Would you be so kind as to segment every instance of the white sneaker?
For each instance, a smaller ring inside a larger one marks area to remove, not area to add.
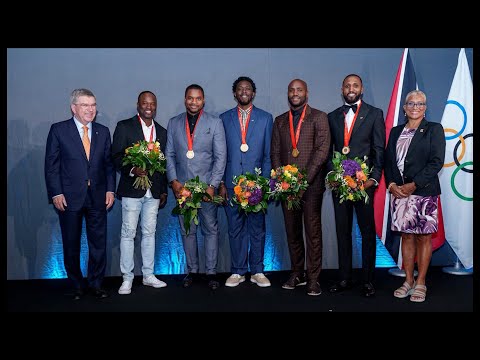
[[[240,283],[245,281],[245,276],[237,274],[232,274],[226,281],[225,286],[230,287],[235,287],[239,285]]]
[[[147,286],[151,286],[155,288],[160,288],[165,287],[168,285],[166,283],[158,279],[153,275],[149,275],[143,278],[142,284]]]
[[[267,277],[262,273],[257,273],[253,275],[252,275],[250,279],[251,282],[256,284],[261,287],[267,287],[271,286],[271,284]]]
[[[124,280],[126,281],[123,281],[121,286],[118,291],[118,293],[122,295],[126,295],[131,293],[132,283],[132,281]]]

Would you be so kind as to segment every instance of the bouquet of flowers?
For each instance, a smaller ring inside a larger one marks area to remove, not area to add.
[[[282,166],[271,170],[271,178],[269,182],[270,189],[269,198],[273,198],[278,201],[279,200],[287,202],[287,208],[290,210],[300,208],[300,203],[301,199],[298,195],[301,190],[305,191],[308,186],[307,178],[305,170],[301,170],[294,164]]]
[[[172,210],[172,214],[183,215],[184,219],[184,227],[187,235],[189,234],[191,221],[193,221],[197,225],[199,224],[198,215],[198,209],[202,208],[201,203],[204,197],[209,198],[214,204],[221,204],[223,200],[222,196],[216,195],[212,198],[206,191],[209,186],[204,182],[200,181],[198,175],[194,179],[188,180],[180,190],[181,197],[176,199],[177,204]]]
[[[354,201],[363,200],[367,203],[369,198],[364,188],[364,184],[367,180],[371,171],[366,164],[367,156],[365,156],[363,160],[356,157],[353,159],[348,159],[347,156],[335,151],[332,161],[333,165],[333,170],[328,173],[326,177],[326,186],[334,191],[340,197],[340,203],[346,200]]]
[[[144,176],[140,176],[136,178],[133,185],[136,189],[140,188],[143,190],[149,189],[152,185],[152,183],[148,176],[152,176],[156,170],[162,174],[166,172],[166,158],[160,148],[160,144],[158,141],[154,142],[149,142],[145,140],[141,140],[126,149],[122,164],[141,168],[142,169],[148,171],[148,175]]]
[[[233,183],[235,185],[234,190],[235,195],[231,198],[230,203],[232,206],[235,204],[246,213],[254,212],[255,213],[261,211],[265,212],[268,206],[267,199],[268,201],[269,180],[261,175],[261,168],[255,168],[255,175],[247,172],[244,175],[234,176]]]

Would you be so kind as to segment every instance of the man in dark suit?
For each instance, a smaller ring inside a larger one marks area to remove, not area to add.
[[[73,118],[53,124],[50,129],[47,140],[45,159],[45,178],[49,199],[58,211],[62,237],[65,269],[68,277],[74,288],[74,300],[80,299],[84,294],[85,286],[80,264],[82,221],[85,215],[87,237],[89,253],[87,283],[88,287],[97,298],[105,298],[109,295],[102,287],[106,266],[106,250],[107,210],[114,204],[115,172],[111,157],[111,141],[109,128],[94,122],[96,114],[96,98],[89,89],[77,89],[72,92],[70,99]]]
[[[234,81],[232,88],[233,94],[238,105],[220,115],[224,125],[227,148],[227,162],[224,179],[219,188],[219,193],[226,201],[234,195],[233,177],[249,172],[255,174],[255,168],[261,168],[263,176],[269,177],[271,167],[270,150],[273,119],[271,114],[254,106],[253,102],[256,92],[256,86],[252,79],[248,77],[242,76]],[[232,274],[226,281],[225,286],[234,287],[245,280],[245,274],[250,269],[251,276],[250,281],[261,287],[267,287],[272,285],[264,273],[265,224],[265,215],[262,211],[255,213],[249,213],[248,216],[236,206],[230,206],[228,203],[225,207],[228,223],[229,242],[231,251],[231,268]]]
[[[353,211],[354,207],[362,238],[362,267],[363,271],[362,280],[362,294],[368,298],[375,294],[375,289],[373,284],[376,254],[376,239],[373,202],[374,191],[381,177],[384,161],[385,137],[385,124],[382,110],[374,107],[361,100],[364,88],[360,76],[350,73],[343,81],[341,91],[346,104],[328,114],[332,140],[332,144],[330,153],[329,170],[332,169],[333,150],[340,152],[352,159],[356,157],[363,159],[367,155],[367,166],[372,169],[369,179],[365,182],[364,187],[369,197],[368,203],[361,201],[344,201],[340,204],[340,198],[333,193],[333,200],[336,223],[340,277],[340,281],[331,286],[329,290],[334,294],[352,288],[352,233]]]
[[[288,86],[288,99],[291,110],[275,118],[272,136],[271,151],[271,158],[272,168],[293,164],[307,171],[307,181],[309,185],[306,191],[299,194],[302,200],[301,208],[289,210],[286,203],[282,204],[288,244],[291,261],[291,268],[292,272],[288,281],[283,284],[284,289],[293,289],[297,286],[307,284],[307,294],[314,296],[320,295],[322,291],[318,281],[322,265],[322,238],[321,211],[323,195],[325,188],[325,169],[330,143],[330,131],[326,112],[311,108],[308,104],[308,90],[306,82],[295,78]],[[305,230],[305,243],[303,235],[302,217]],[[306,256],[306,278],[304,272],[305,266],[305,254]]]
[[[155,239],[158,210],[166,205],[167,197],[167,186],[166,175],[155,171],[150,178],[152,185],[149,189],[135,188],[134,184],[136,177],[147,176],[148,172],[139,167],[122,164],[126,149],[141,140],[159,143],[161,151],[165,154],[166,137],[167,139],[166,129],[153,119],[156,115],[157,101],[156,97],[151,91],[144,91],[139,94],[137,101],[137,114],[131,118],[118,122],[113,136],[112,154],[115,167],[121,175],[116,194],[122,203],[122,222],[120,246],[120,268],[123,275],[123,282],[117,293],[124,295],[130,294],[134,277],[134,243],[139,217],[141,218],[141,228],[142,234],[141,245],[143,285],[159,288],[166,287],[166,283],[156,278],[154,274]]]

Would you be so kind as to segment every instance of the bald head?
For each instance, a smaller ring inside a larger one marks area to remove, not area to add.
[[[289,83],[288,88],[288,99],[291,109],[295,110],[300,108],[306,104],[308,100],[308,90],[307,83],[300,79],[294,79]]]

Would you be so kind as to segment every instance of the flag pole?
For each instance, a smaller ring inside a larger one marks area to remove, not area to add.
[[[464,267],[457,256],[454,266],[448,267],[443,267],[442,270],[443,272],[455,275],[472,275],[473,273],[473,267],[470,269],[465,269]]]

